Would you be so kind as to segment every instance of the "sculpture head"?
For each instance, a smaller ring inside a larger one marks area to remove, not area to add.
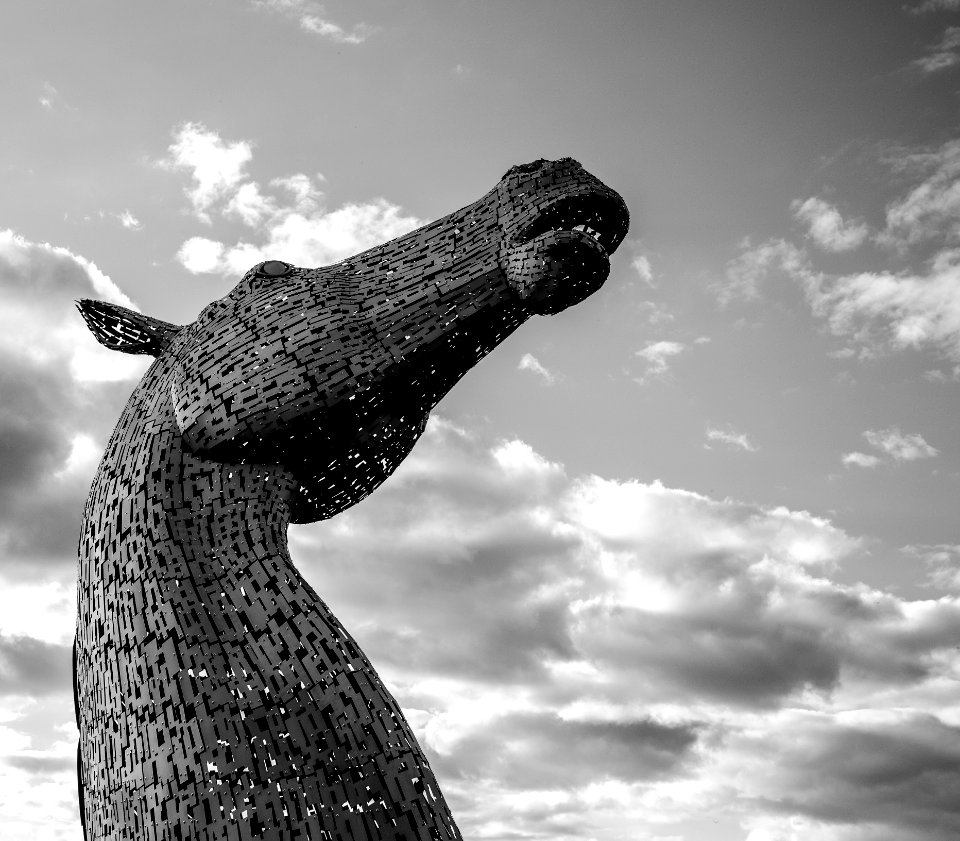
[[[198,457],[234,464],[280,464],[293,475],[300,489],[289,503],[293,522],[308,522],[332,516],[367,495],[389,476],[420,436],[430,410],[465,372],[532,314],[554,314],[596,292],[609,273],[609,258],[627,233],[628,213],[622,198],[570,159],[542,160],[509,169],[494,189],[474,203],[413,232],[334,265],[309,270],[271,259],[250,269],[229,294],[207,306],[193,323],[179,327],[104,302],[80,301],[80,310],[98,341],[115,350],[155,355],[165,374],[158,387],[169,389],[169,404],[185,448]]]

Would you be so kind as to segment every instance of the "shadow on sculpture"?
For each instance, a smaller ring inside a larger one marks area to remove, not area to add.
[[[621,198],[569,158],[514,167],[482,199],[425,227],[332,266],[305,270],[272,259],[251,269],[228,295],[206,307],[192,325],[176,326],[111,304],[85,300],[78,305],[95,338],[111,349],[157,357],[129,400],[107,447],[86,504],[79,550],[78,623],[73,657],[81,812],[88,839],[329,839],[335,841],[461,838],[433,773],[403,714],[358,646],[292,564],[286,544],[287,525],[329,518],[370,494],[399,465],[423,430],[429,411],[468,370],[531,315],[556,313],[592,294],[608,276],[609,256],[625,237],[629,216]]]

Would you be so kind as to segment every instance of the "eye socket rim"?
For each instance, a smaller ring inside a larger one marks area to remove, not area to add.
[[[277,260],[266,260],[256,268],[256,272],[258,275],[270,278],[276,278],[288,275],[293,271],[293,266],[283,261]]]

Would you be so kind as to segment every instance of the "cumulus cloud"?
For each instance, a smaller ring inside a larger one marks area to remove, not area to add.
[[[188,238],[177,252],[177,260],[191,273],[217,273],[230,276],[241,276],[252,264],[275,257],[302,266],[327,265],[396,237],[423,224],[423,220],[404,214],[401,208],[380,197],[365,203],[348,203],[334,209],[328,208],[315,179],[302,173],[271,179],[267,190],[247,177],[245,169],[252,156],[252,145],[245,141],[227,142],[200,124],[188,123],[179,128],[167,162],[170,167],[191,172],[193,185],[187,190],[197,217],[210,224],[215,216],[225,220],[236,220],[250,228],[254,238],[230,245],[203,235]]]
[[[862,344],[895,349],[932,349],[960,362],[960,249],[939,253],[926,271],[918,273],[867,272],[840,277],[821,286],[807,286],[807,295],[814,312],[824,317],[831,331],[838,335],[850,336]]]
[[[643,360],[647,367],[645,374],[640,378],[642,382],[654,377],[661,377],[666,374],[669,368],[671,358],[681,353],[687,348],[685,344],[674,341],[662,340],[660,341],[650,342],[643,348],[635,352],[635,356]]]
[[[955,66],[960,62],[960,27],[948,27],[939,41],[928,50],[927,54],[913,61],[911,65],[926,74],[939,72]]]
[[[557,376],[549,370],[535,357],[529,353],[525,353],[521,358],[518,364],[518,370],[524,371],[528,371],[542,379],[546,385],[551,385],[557,381]]]
[[[611,838],[627,819],[638,836],[683,837],[682,824],[708,812],[762,839],[791,822],[831,840],[939,839],[937,827],[956,828],[958,811],[949,793],[960,783],[957,716],[949,677],[957,666],[960,600],[913,601],[830,577],[833,567],[864,550],[861,542],[815,514],[716,499],[654,483],[571,476],[518,440],[491,444],[436,418],[409,458],[369,500],[328,522],[290,531],[298,564],[371,657],[403,706],[428,751],[466,837]],[[924,795],[923,779],[937,781]]]
[[[807,226],[807,235],[814,243],[824,250],[836,252],[854,249],[865,241],[869,234],[869,230],[866,224],[860,221],[845,221],[837,209],[822,199],[811,197],[802,202],[796,201],[791,205],[796,218]]]
[[[843,456],[842,461],[845,466],[856,466],[870,468],[886,463],[913,461],[937,456],[939,451],[926,442],[920,434],[914,433],[904,434],[897,426],[884,429],[864,431],[863,436],[871,447],[878,451],[879,455],[866,454],[858,452],[852,452]]]
[[[279,13],[297,21],[301,29],[339,43],[350,44],[361,44],[374,32],[374,28],[364,23],[357,24],[348,30],[324,17],[324,7],[313,0],[254,0],[254,7]]]
[[[174,142],[169,147],[167,157],[159,162],[165,168],[189,172],[193,183],[187,191],[197,218],[207,223],[211,221],[209,211],[212,205],[238,188],[246,176],[245,170],[252,157],[252,144],[246,141],[225,142],[218,135],[199,123],[187,122],[176,129]]]
[[[746,434],[736,432],[731,429],[724,430],[716,428],[708,428],[706,435],[708,441],[721,443],[731,447],[740,449],[750,452],[756,452],[758,449],[749,439]]]
[[[95,264],[61,247],[28,241],[11,231],[0,232],[0,287],[5,305],[0,310],[0,456],[0,549],[4,556],[4,575],[32,575],[51,566],[73,569],[83,501],[101,448],[129,393],[131,381],[145,370],[148,359],[108,352],[94,340],[74,307],[75,298],[95,297],[132,307],[132,303]]]

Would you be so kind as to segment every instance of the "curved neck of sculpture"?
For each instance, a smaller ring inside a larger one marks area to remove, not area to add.
[[[311,837],[373,837],[377,826],[397,826],[398,837],[460,840],[432,771],[394,699],[376,675],[364,654],[290,561],[285,537],[295,482],[281,467],[222,465],[185,453],[169,403],[168,372],[160,361],[148,373],[126,407],[88,500],[81,543],[76,678],[84,702],[78,715],[85,821],[91,839],[114,838],[118,822],[126,836],[163,841],[192,836],[199,820],[219,837],[261,838],[264,825],[295,825]]]

